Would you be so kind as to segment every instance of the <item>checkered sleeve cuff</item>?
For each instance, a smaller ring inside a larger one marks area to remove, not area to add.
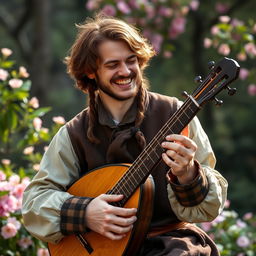
[[[63,235],[66,235],[79,234],[87,232],[88,230],[86,227],[85,213],[86,209],[87,206],[92,199],[93,198],[83,197],[71,197],[65,201],[61,208],[61,214],[60,212],[61,217],[60,224],[60,230]]]
[[[200,165],[197,161],[194,162],[196,163],[198,170],[198,174],[193,181],[189,184],[179,184],[178,180],[177,180],[176,176],[172,175],[168,176],[170,177],[169,182],[179,203],[183,206],[186,207],[190,207],[195,206],[202,202],[206,196],[209,190],[209,186],[207,178]]]

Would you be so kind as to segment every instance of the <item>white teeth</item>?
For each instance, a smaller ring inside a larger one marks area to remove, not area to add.
[[[118,80],[114,82],[117,84],[121,84],[121,85],[125,84],[129,84],[131,81],[131,79],[127,79],[123,80]]]

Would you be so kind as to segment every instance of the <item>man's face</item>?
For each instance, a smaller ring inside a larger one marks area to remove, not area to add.
[[[139,65],[137,57],[134,52],[130,49],[126,43],[121,41],[113,41],[109,40],[102,42],[99,46],[99,52],[100,58],[98,61],[98,68],[95,74],[93,75],[95,79],[99,89],[104,93],[116,100],[122,101],[130,99],[135,97],[141,84],[142,80],[142,74]]]

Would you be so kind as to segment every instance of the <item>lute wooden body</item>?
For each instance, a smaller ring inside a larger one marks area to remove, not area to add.
[[[82,236],[78,237],[74,235],[65,237],[61,242],[56,245],[48,243],[48,245],[51,255],[72,256],[76,256],[95,255],[99,256],[124,255],[132,255],[139,249],[138,247],[144,239],[144,237],[148,229],[150,222],[152,213],[154,185],[152,178],[148,178],[145,183],[136,190],[124,205],[124,207],[131,208],[138,208],[138,220],[132,231],[127,234],[126,237],[118,241],[114,241],[106,238],[94,232],[89,232],[83,236],[85,245],[81,240]],[[130,165],[126,164],[121,165],[111,165],[98,169],[92,171],[84,176],[71,186],[68,192],[72,194],[72,195],[94,197],[104,193],[108,193],[127,170]],[[137,241],[135,243],[131,243],[131,238]],[[89,246],[92,250],[90,252]]]
[[[118,241],[113,241],[91,231],[83,235],[73,236],[68,236],[63,239],[57,244],[48,244],[50,254],[54,256],[85,256],[89,255],[106,256],[134,256],[143,242],[149,227],[153,208],[153,191],[154,186],[150,174],[155,166],[159,163],[162,154],[164,150],[161,146],[161,142],[164,141],[166,136],[170,134],[179,134],[188,124],[206,102],[213,100],[217,103],[221,102],[214,97],[225,87],[232,96],[236,90],[227,86],[238,77],[240,67],[236,61],[228,58],[224,58],[213,67],[208,75],[200,84],[190,96],[185,92],[186,99],[183,104],[170,118],[141,153],[132,165],[122,165],[108,166],[94,170],[88,173],[72,185],[68,191],[71,194],[77,196],[96,197],[102,194],[121,194],[125,197],[115,205],[122,207],[133,207],[138,208],[137,220],[132,231],[128,233],[126,237]]]

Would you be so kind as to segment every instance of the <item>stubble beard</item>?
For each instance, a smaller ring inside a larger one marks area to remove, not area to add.
[[[142,85],[142,77],[137,75],[133,75],[132,78],[133,80],[136,79],[136,81],[132,81],[132,82],[136,82],[136,90],[133,95],[127,96],[120,96],[111,91],[111,90],[102,84],[101,85],[100,80],[98,76],[96,76],[96,82],[98,89],[99,89],[112,98],[118,101],[125,101],[134,97],[137,95],[139,90]]]

